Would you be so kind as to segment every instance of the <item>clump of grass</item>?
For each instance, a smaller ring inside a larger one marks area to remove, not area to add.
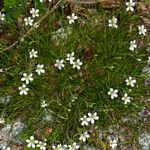
[[[14,47],[3,51],[8,45],[2,41],[1,56],[1,68],[3,68],[3,72],[1,72],[1,90],[0,94],[1,98],[6,99],[5,96],[9,96],[11,100],[1,103],[0,108],[2,117],[6,119],[6,123],[10,123],[20,117],[25,126],[19,137],[24,141],[33,135],[37,140],[42,141],[46,138],[48,148],[53,144],[55,145],[67,143],[67,144],[75,142],[79,145],[81,149],[86,149],[84,142],[79,141],[80,134],[86,131],[90,136],[87,140],[89,145],[99,148],[105,149],[110,147],[109,145],[114,140],[117,139],[115,134],[110,143],[107,137],[111,131],[106,132],[104,137],[100,139],[100,130],[110,129],[110,125],[114,125],[115,129],[123,129],[125,126],[129,131],[133,131],[129,138],[122,141],[118,144],[118,148],[129,143],[131,150],[138,136],[138,125],[143,126],[135,119],[136,123],[133,122],[134,119],[139,117],[138,111],[150,105],[143,101],[147,96],[148,87],[144,85],[145,76],[141,73],[143,68],[147,63],[147,52],[144,50],[148,47],[147,32],[146,36],[138,34],[138,26],[143,24],[140,22],[138,13],[130,13],[126,11],[124,3],[121,3],[120,8],[113,10],[106,10],[102,8],[97,8],[97,11],[92,14],[88,13],[88,17],[76,12],[72,12],[79,17],[74,21],[75,23],[69,24],[65,11],[60,7],[46,17],[39,23],[39,27],[35,28],[29,25],[25,26],[23,22],[24,18],[31,17],[30,7],[24,16],[19,8],[18,15],[22,14],[22,24],[18,32],[14,22],[12,22],[13,12],[7,17],[7,12],[9,13],[10,9],[5,9],[6,15],[6,20],[5,25],[14,36],[17,42]],[[89,123],[88,126],[82,126],[80,118],[89,113],[97,112],[99,118],[94,125]],[[36,21],[45,14],[47,9],[44,3],[35,1],[31,6],[39,10],[39,18],[32,18]],[[22,95],[20,92],[23,83],[26,83],[20,80],[25,72],[27,75],[32,73],[33,81],[30,80],[26,87],[28,91]],[[114,16],[117,19],[116,26],[109,27],[110,21]],[[130,42],[136,40],[137,47],[130,51]],[[66,60],[68,54],[74,54],[73,62]],[[35,57],[30,58],[30,53],[33,49],[37,52]],[[41,73],[37,72],[37,65],[43,65]],[[110,88],[116,90],[116,96],[110,92]],[[124,122],[125,118],[132,118],[128,122]],[[26,36],[23,36],[32,28],[31,32]],[[132,78],[133,84],[126,80]],[[122,134],[114,130],[114,135],[115,133]],[[74,63],[78,59],[78,64]],[[25,150],[27,145],[23,145]],[[12,24],[10,27],[10,21]]]

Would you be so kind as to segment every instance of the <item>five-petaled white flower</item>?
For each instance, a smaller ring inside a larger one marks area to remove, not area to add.
[[[109,90],[108,95],[111,95],[111,99],[117,98],[118,96],[117,92],[118,94],[118,90],[116,88],[115,90],[112,88],[110,88],[110,92]]]
[[[139,34],[139,35],[143,35],[141,34],[146,35],[144,34],[148,31],[147,30],[144,25],[140,25],[142,26],[138,26]]]
[[[40,150],[46,150],[46,146],[47,144],[41,141],[39,141],[37,145],[38,148],[39,146]]]
[[[39,13],[38,15],[39,11],[40,10],[33,8],[30,10],[30,14],[31,13],[33,18],[38,17],[39,17]]]
[[[70,53],[72,54],[67,54],[67,56],[66,60],[67,60],[71,63],[69,64],[73,64],[74,59],[75,61],[74,52]]]
[[[88,133],[86,132],[84,132],[84,133],[80,135],[79,140],[85,142],[87,138],[88,139],[90,137]]]
[[[42,101],[41,106],[43,108],[47,107],[47,105],[45,101]]]
[[[60,70],[64,67],[65,67],[63,58],[62,60],[59,60],[57,59],[55,64],[53,65],[56,67]]]
[[[133,0],[128,1],[130,2],[126,2],[126,7],[127,5],[126,11],[130,11],[128,10],[134,11],[135,2],[133,2]]]
[[[0,12],[0,19],[1,21],[5,20],[5,14],[4,14]]]
[[[33,76],[32,78],[33,74],[32,73],[28,75],[29,74],[23,73],[23,78],[21,78],[21,81],[25,81],[27,85],[28,83],[29,85],[29,81],[33,81]]]
[[[124,81],[126,81],[126,85],[130,85],[131,87],[135,87],[134,86],[136,82],[136,80],[131,77],[129,77],[129,78]]]
[[[130,41],[130,46],[129,50],[134,51],[135,48],[137,48],[136,40],[132,40],[134,41]]]
[[[91,114],[92,113],[88,113],[88,117],[89,116],[87,119],[89,123],[90,121],[93,125],[94,124],[96,119],[97,121],[99,118],[97,115],[96,111],[95,113]]]
[[[28,53],[30,54],[30,58],[35,57],[36,59],[38,51],[36,51],[33,49]]]
[[[38,140],[35,140],[33,135],[32,137],[31,135],[30,139],[27,139],[26,142],[28,143],[27,146],[28,148],[33,147],[31,148],[35,148],[36,145],[34,145],[38,143]]]
[[[126,92],[122,98],[121,98],[124,102],[124,104],[130,103],[131,102],[130,98]]]
[[[68,145],[69,150],[74,150],[79,149],[79,144],[78,146],[76,142],[75,142],[70,145]]]
[[[20,86],[18,89],[20,90],[20,95],[24,95],[22,94],[27,95],[28,90],[29,92],[29,88],[27,88],[27,87],[24,83],[21,88]]]
[[[43,63],[42,65],[38,64],[37,67],[36,72],[40,75],[42,74],[40,73],[45,73],[45,70],[43,69],[44,67]]]
[[[116,19],[113,15],[112,19],[109,19],[108,23],[109,21],[109,27],[111,27],[118,28],[117,21],[118,23],[117,17]]]
[[[75,22],[73,21],[79,18],[77,17],[73,12],[71,16],[67,16],[67,19],[69,19],[69,24],[71,24]]]
[[[81,67],[80,67],[83,63],[79,60],[81,59],[77,59],[76,61],[71,64],[73,64],[73,68],[77,68],[79,71]]]
[[[86,115],[84,115],[84,117],[79,119],[82,121],[81,124],[82,126],[86,125],[87,127],[88,123],[88,120]]]
[[[117,147],[117,140],[111,140],[110,142],[110,146],[112,149],[116,149],[114,148]]]
[[[27,25],[32,26],[33,25],[33,21],[35,21],[30,17],[26,17],[25,19],[24,17],[25,25]]]

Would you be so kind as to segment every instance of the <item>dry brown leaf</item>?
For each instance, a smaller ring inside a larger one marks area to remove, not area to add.
[[[15,40],[15,36],[11,34],[7,33],[2,33],[4,34],[0,34],[0,41],[11,42],[13,42]]]
[[[138,5],[138,11],[139,11],[143,14],[150,15],[150,4],[147,4],[143,2],[139,2]]]
[[[9,131],[0,131],[0,140],[9,141],[11,141],[11,137],[10,136]]]
[[[104,8],[112,8],[119,7],[120,4],[119,1],[115,0],[101,0],[100,2],[100,6]]]
[[[48,127],[47,126],[44,130],[45,134],[49,134],[52,133],[53,129]]]
[[[85,57],[87,61],[91,62],[93,58],[93,52],[92,48],[87,48],[87,49],[85,53]]]
[[[87,80],[87,79],[89,75],[89,74],[86,70],[82,70],[84,71],[80,72],[80,74],[79,74],[82,79],[83,77],[83,81],[86,80]]]
[[[120,149],[123,150],[128,150],[132,149],[131,146],[132,145],[126,144],[122,145],[124,144],[120,145]],[[137,150],[139,149],[135,149],[133,150]]]
[[[77,1],[73,0],[67,0],[67,2],[72,3],[87,4],[87,5],[100,3],[100,7],[101,6],[104,8],[110,8],[119,7],[119,1],[117,0],[77,0],[79,1],[75,0]]]
[[[150,19],[142,17],[141,18],[143,22],[146,27],[150,28]]]
[[[87,4],[95,4],[101,1],[102,0],[67,0],[67,2],[71,2],[72,3],[73,2],[74,3]]]
[[[13,145],[9,146],[11,147],[11,150],[23,150],[24,148],[22,144],[15,144],[17,145]]]

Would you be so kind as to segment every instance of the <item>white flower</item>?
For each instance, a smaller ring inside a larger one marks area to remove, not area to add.
[[[131,77],[128,77],[130,78],[125,80],[126,84],[126,85],[130,85],[132,87],[136,86],[134,85],[136,82],[136,80]]]
[[[88,113],[88,117],[89,116],[87,119],[89,123],[90,122],[93,124],[96,122],[94,121],[99,119],[99,117],[97,115],[96,111],[94,114]]]
[[[4,145],[2,147],[0,144],[0,148],[2,148],[2,150],[11,150],[10,147],[8,147]]]
[[[23,42],[24,40],[23,36],[21,39],[20,37],[20,41]]]
[[[134,8],[133,7],[135,6],[135,2],[133,2],[133,0],[128,1],[130,2],[126,2],[126,7],[127,5],[126,11],[130,11],[128,10],[134,11]]]
[[[1,21],[5,20],[5,14],[4,14],[0,12],[0,19]]]
[[[32,78],[33,74],[32,73],[28,75],[25,73],[23,73],[23,76],[25,77],[21,78],[21,81],[25,81],[27,85],[28,83],[29,85],[29,81],[33,81],[33,76]]]
[[[38,51],[36,51],[33,49],[28,53],[30,54],[30,58],[35,57],[36,59]]]
[[[67,60],[71,63],[69,64],[73,64],[74,59],[75,61],[74,52],[70,53],[72,54],[67,54],[67,56],[66,60]]]
[[[80,140],[84,142],[86,141],[86,139],[90,137],[88,133],[86,132],[84,132],[84,133],[80,135],[79,140]]]
[[[0,72],[2,73],[3,72],[3,68],[0,68]]]
[[[29,91],[29,87],[28,89],[27,87],[24,83],[22,86],[22,87],[17,88],[20,90],[20,95],[24,95],[22,94],[27,95],[27,91]]]
[[[56,150],[56,146],[54,145],[52,145],[52,149]]]
[[[38,64],[37,67],[36,71],[40,76],[41,73],[45,73],[45,70],[43,69],[44,67],[43,63],[42,65]]]
[[[60,143],[58,146],[57,144],[57,148],[54,144],[52,147],[52,149],[57,150],[62,150],[62,145]]]
[[[138,59],[136,60],[140,62],[141,60],[142,59]]]
[[[53,39],[55,40],[57,45],[59,45],[60,42],[62,42],[60,41],[65,39],[69,36],[68,35],[67,31],[63,28],[62,27],[55,32],[54,33],[54,34],[52,38]]]
[[[79,60],[81,59],[77,59],[77,61],[72,63],[73,64],[73,68],[77,68],[79,71],[81,67],[80,67],[83,63]]]
[[[148,65],[150,65],[150,57],[148,57]]]
[[[129,50],[134,51],[135,48],[137,48],[136,40],[132,40],[134,41],[130,41],[130,46]]]
[[[73,21],[79,18],[77,17],[73,12],[71,16],[67,16],[67,19],[69,19],[69,24],[71,24],[75,22]]]
[[[31,148],[35,148],[35,144],[39,143],[38,142],[38,140],[35,140],[33,135],[32,137],[31,135],[30,139],[27,139],[26,142],[28,143],[27,146],[28,148],[33,147]]]
[[[60,70],[64,67],[66,66],[63,64],[64,62],[63,58],[62,60],[59,60],[57,59],[55,64],[53,65],[56,67]]]
[[[62,145],[61,150],[68,150],[68,145],[64,144],[66,145]]]
[[[38,28],[39,26],[40,25],[36,22],[36,24],[35,22],[33,26],[35,27],[33,28]]]
[[[111,95],[111,99],[117,98],[118,97],[117,92],[118,94],[118,90],[116,88],[115,90],[112,88],[110,88],[110,92],[109,90],[108,95]]]
[[[140,35],[142,35],[143,34],[144,36],[147,31],[147,29],[143,26],[145,25],[140,25],[142,26],[138,26],[139,34]]]
[[[124,104],[130,103],[131,102],[130,98],[126,92],[122,98],[121,98],[124,102]]]
[[[33,19],[32,19],[29,17],[25,18],[24,17],[25,25],[27,25],[32,26],[33,24]]]
[[[4,117],[0,118],[0,124],[4,124],[5,123],[5,119],[3,118]]]
[[[41,107],[45,108],[46,106],[47,108],[47,105],[44,100],[43,102],[42,100]]]
[[[39,17],[39,13],[38,15],[39,11],[40,10],[33,8],[30,10],[30,14],[31,13],[33,18],[38,17]]]
[[[38,0],[42,3],[46,0]],[[52,0],[49,0],[50,3]]]
[[[76,142],[72,143],[74,144],[68,145],[69,150],[74,150],[79,149],[79,144],[78,146]]]
[[[114,148],[117,147],[117,140],[114,140],[110,141],[110,146],[112,149],[116,149]]]
[[[38,148],[39,146],[40,150],[46,150],[46,146],[47,144],[41,141],[39,141],[37,145]]]
[[[118,20],[116,20],[118,19],[113,16],[111,20],[110,18],[108,22],[109,22],[109,27],[111,27],[118,28],[117,23]]]
[[[87,116],[85,114],[84,117],[79,119],[82,121],[81,124],[82,126],[86,125],[87,127],[88,123]]]

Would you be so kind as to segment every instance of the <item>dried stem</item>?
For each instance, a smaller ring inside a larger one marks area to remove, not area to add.
[[[54,4],[54,6],[51,10],[47,10],[47,11],[44,16],[39,19],[36,23],[39,24],[50,14],[56,10],[59,5],[62,1],[63,0],[59,0],[56,4],[55,6]],[[13,44],[8,47],[7,47],[0,52],[2,53],[8,50],[16,45],[19,41],[15,41]],[[21,39],[23,38],[23,39],[28,36],[35,27],[33,25],[33,27],[29,29],[27,33],[22,36]]]

